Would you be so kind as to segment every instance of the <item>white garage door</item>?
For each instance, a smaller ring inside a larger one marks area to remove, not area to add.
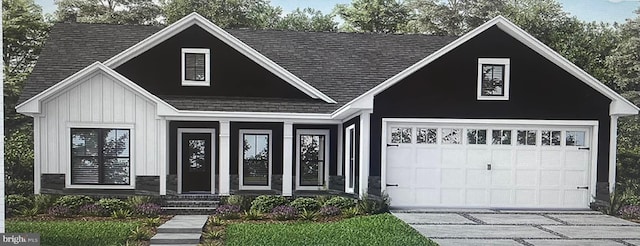
[[[386,192],[391,197],[391,206],[464,207],[524,208],[587,208],[589,201],[589,190],[591,150],[590,149],[591,137],[590,127],[527,125],[468,124],[464,125],[448,124],[411,124],[389,123],[387,129],[386,144]]]

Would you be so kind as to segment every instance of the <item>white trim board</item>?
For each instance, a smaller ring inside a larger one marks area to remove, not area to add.
[[[272,130],[258,129],[240,129],[238,135],[238,140],[239,144],[238,149],[238,163],[239,185],[239,190],[271,190],[272,175],[273,177],[272,171],[273,161],[272,163],[273,155],[273,137]],[[244,163],[243,152],[243,140],[244,134],[267,134],[269,137],[268,149],[269,153],[268,168],[268,185],[264,186],[246,185],[243,184],[244,179],[243,174],[243,167]]]
[[[210,171],[211,189],[210,193],[215,195],[215,186],[216,188],[215,179],[215,175],[216,161],[215,151],[217,147],[215,140],[215,129],[211,128],[178,128],[177,131],[177,181],[177,190],[178,194],[182,194],[182,134],[187,133],[209,133],[211,137],[210,145],[211,157],[210,159],[211,163]]]
[[[333,117],[337,117],[344,113],[349,113],[352,108],[373,108],[373,97],[378,94],[434,61],[483,32],[492,27],[496,26],[558,66],[568,72],[608,98],[612,100],[610,107],[610,115],[634,115],[639,113],[640,109],[632,103],[596,79],[538,40],[502,16],[498,16],[476,28],[437,51],[390,78],[349,102],[341,107],[333,113]]]
[[[300,128],[296,130],[295,150],[296,162],[296,178],[295,182],[296,186],[296,190],[324,190],[328,187],[329,183],[329,176],[330,148],[330,130],[326,129],[306,129]],[[303,186],[300,184],[301,158],[300,153],[301,143],[300,139],[301,135],[321,135],[325,137],[324,150],[324,164],[322,172],[319,176],[322,175],[323,182],[327,186]]]
[[[197,25],[215,37],[219,39],[288,83],[312,98],[316,99],[320,99],[328,103],[337,103],[328,96],[285,69],[262,54],[232,35],[200,15],[194,12],[184,17],[176,22],[143,40],[111,58],[105,61],[105,65],[115,68],[130,60],[146,51],[172,37],[182,31],[194,25]]]

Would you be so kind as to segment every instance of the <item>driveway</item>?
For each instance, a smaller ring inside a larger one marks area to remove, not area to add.
[[[490,245],[494,246],[511,245],[529,245],[596,246],[640,246],[640,224],[631,222],[592,211],[527,211],[505,210],[472,210],[422,209],[420,210],[396,210],[391,212],[397,217],[414,228],[423,235],[433,240],[442,246],[453,245]]]

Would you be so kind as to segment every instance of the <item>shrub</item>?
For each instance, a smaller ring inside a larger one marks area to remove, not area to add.
[[[14,179],[7,179],[5,185],[6,194],[14,194],[27,196],[33,194],[34,189],[32,180]]]
[[[250,209],[252,203],[253,197],[240,195],[230,195],[232,196],[227,197],[225,201],[225,204],[239,206],[242,211],[246,211]]]
[[[142,221],[142,225],[146,227],[156,227],[161,225],[162,224],[162,220],[161,219],[156,217],[157,218],[148,218]]]
[[[119,199],[115,198],[101,198],[96,204],[102,207],[107,213],[111,213],[115,211],[120,210],[128,209],[129,207],[127,203]]]
[[[125,219],[131,217],[132,217],[133,213],[131,210],[127,209],[121,209],[119,210],[114,211],[111,213],[111,217],[115,219]]]
[[[67,195],[61,197],[57,199],[54,205],[59,206],[63,206],[68,208],[73,211],[77,210],[81,206],[94,203],[94,200],[90,197],[82,195]]]
[[[262,219],[263,215],[263,214],[258,211],[253,210],[249,210],[244,213],[244,218],[247,220],[258,220]]]
[[[311,221],[315,220],[318,216],[319,213],[315,211],[303,209],[301,213],[299,213],[299,217],[303,220]]]
[[[214,231],[205,232],[203,235],[204,238],[208,240],[212,240],[221,239],[224,235],[224,231],[220,230],[212,230]]]
[[[345,209],[350,208],[355,206],[355,200],[351,198],[342,197],[338,196],[335,196],[325,202],[323,206],[333,206],[337,207],[341,209]]]
[[[28,217],[32,217],[38,215],[39,213],[39,212],[38,208],[34,207],[30,208],[26,208],[18,211],[18,215],[19,214],[22,216]]]
[[[80,214],[84,216],[104,216],[106,213],[103,207],[100,206],[96,204],[87,204],[82,206],[81,206],[78,211],[79,213]]]
[[[139,205],[150,203],[156,203],[155,199],[153,197],[145,196],[131,196],[127,198],[125,202],[130,208],[134,208],[138,206]]]
[[[351,218],[359,215],[360,213],[359,209],[355,207],[350,208],[346,209],[345,209],[341,211],[341,214],[346,218]]]
[[[64,206],[58,205],[54,205],[56,206],[51,207],[48,209],[48,213],[50,216],[57,217],[70,217],[72,213],[70,208]]]
[[[13,194],[7,196],[5,201],[7,209],[16,212],[14,211],[19,211],[33,207],[33,201],[29,198],[21,195],[17,195]]]
[[[225,224],[220,218],[216,217],[209,217],[208,225],[213,226],[220,226]]]
[[[362,200],[358,201],[357,205],[356,205],[359,211],[366,214],[376,214],[388,212],[389,208],[389,197],[385,194],[381,197],[374,196],[365,194]]]
[[[239,213],[241,211],[239,206],[235,205],[220,205],[216,210],[216,215],[221,218],[226,219],[236,219],[240,217]]]
[[[153,203],[143,203],[145,204],[140,204],[136,206],[133,208],[133,212],[138,216],[145,217],[155,217],[161,214],[162,210],[161,206],[157,204]]]
[[[640,206],[638,205],[629,205],[622,207],[619,211],[620,216],[626,219],[640,219]]]
[[[298,214],[298,210],[293,207],[286,205],[281,205],[272,209],[271,214],[275,220],[291,220],[296,218]]]
[[[312,211],[317,211],[321,206],[321,204],[316,200],[312,198],[299,197],[289,204],[291,206],[295,208],[299,211],[305,210]]]
[[[34,207],[35,207],[41,212],[46,212],[49,207],[53,206],[53,205],[56,200],[56,197],[52,195],[46,194],[38,194],[34,196]]]
[[[341,213],[341,209],[335,206],[323,206],[319,211],[319,215],[327,217],[340,215]]]
[[[137,228],[131,230],[131,233],[128,238],[131,240],[138,241],[147,241],[151,239],[152,235],[151,231],[143,227],[138,226]]]
[[[251,205],[251,210],[255,210],[262,213],[267,213],[271,212],[274,208],[278,206],[287,204],[289,202],[288,201],[285,197],[272,195],[261,195],[256,198],[251,202],[252,206]]]
[[[333,197],[332,196],[324,195],[317,195],[319,196],[315,196],[315,199],[322,205],[323,205],[329,200]]]

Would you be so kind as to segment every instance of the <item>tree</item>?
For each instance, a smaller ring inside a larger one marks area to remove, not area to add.
[[[196,12],[203,16],[222,28],[249,28],[262,29],[275,27],[279,20],[282,10],[278,7],[272,7],[268,1],[262,0],[165,0],[162,4],[167,24],[170,24],[193,12]]]
[[[334,21],[334,14],[329,14],[325,15],[320,11],[310,8],[306,8],[302,10],[297,9],[290,13],[286,15],[280,20],[276,26],[277,29],[300,31],[336,31],[338,23]]]
[[[503,12],[506,7],[506,1],[502,0],[450,0],[446,1],[434,0],[410,0],[406,3],[413,11],[415,15],[413,19],[409,22],[406,32],[411,32],[424,33],[438,35],[461,35],[482,24]]]
[[[405,3],[397,0],[354,0],[350,5],[342,4],[336,5],[335,12],[345,21],[342,29],[346,31],[383,33],[396,33],[405,30],[408,23],[411,18],[410,10]]]
[[[620,26],[620,39],[613,51],[606,61],[614,77],[615,85],[622,91],[630,90],[631,91],[640,91],[640,7],[634,12],[638,15],[633,19],[628,19],[627,22]]]
[[[57,21],[74,21],[86,23],[100,23],[123,24],[159,24],[161,20],[161,8],[152,0],[56,0],[57,8],[55,15]]]

